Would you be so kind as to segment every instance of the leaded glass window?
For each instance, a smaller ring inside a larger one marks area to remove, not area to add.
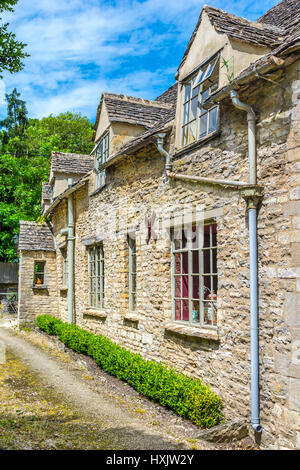
[[[34,266],[34,285],[41,286],[45,284],[45,261],[35,261]]]
[[[88,259],[89,267],[88,265],[89,283],[89,306],[97,308],[104,308],[104,257],[103,244],[102,244],[91,247],[88,251]]]
[[[217,296],[218,288],[217,265],[217,224],[213,221],[208,221],[197,226],[191,226],[185,229],[177,229],[172,231],[172,273],[173,295],[173,316],[175,321],[187,322],[204,326],[216,327],[217,321]]]
[[[63,263],[62,266],[62,282],[63,286],[66,286],[68,283],[68,263],[67,252],[67,248],[64,248],[61,250]]]
[[[128,236],[129,254],[129,307],[130,311],[135,311],[136,309],[136,241],[135,239]]]
[[[207,62],[194,73],[183,85],[183,112],[182,135],[182,145],[184,146],[192,143],[211,134],[217,130],[218,118],[218,105],[212,105],[209,109],[205,109],[203,105],[205,101],[218,87],[219,55],[217,55],[209,62]]]
[[[105,185],[106,176],[106,172],[105,169],[101,170],[100,169],[102,165],[106,162],[109,156],[109,133],[107,132],[100,140],[94,152],[95,160],[96,182],[96,188],[99,188]]]

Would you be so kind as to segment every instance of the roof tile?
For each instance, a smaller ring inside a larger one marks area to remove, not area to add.
[[[40,251],[55,251],[54,242],[54,238],[50,228],[48,224],[40,224],[36,222],[32,221],[20,221],[19,247],[19,250]]]

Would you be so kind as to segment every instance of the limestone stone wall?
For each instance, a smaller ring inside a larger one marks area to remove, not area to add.
[[[34,324],[36,316],[42,314],[49,314],[58,315],[57,288],[56,257],[55,252],[49,251],[32,251],[22,250],[20,253],[19,278],[19,285],[18,318],[19,324]],[[42,287],[34,286],[34,265],[35,261],[45,261],[45,285]]]
[[[249,312],[249,242],[246,204],[240,191],[232,188],[164,179],[164,161],[153,146],[149,145],[134,156],[126,157],[116,165],[107,169],[106,187],[89,197],[86,186],[75,192],[75,318],[78,325],[96,333],[103,334],[119,344],[148,358],[163,362],[202,380],[224,399],[226,418],[241,417],[250,419],[250,335]],[[257,122],[258,183],[265,188],[258,209],[259,313],[261,417],[263,429],[262,446],[269,448],[300,448],[299,436],[300,390],[300,332],[299,299],[300,293],[299,240],[299,165],[300,161],[299,120],[299,63],[293,65],[280,77],[279,86],[259,81],[240,93],[240,98],[253,106],[258,117]],[[171,273],[170,238],[159,235],[164,213],[172,211],[179,216],[192,207],[201,207],[209,217],[215,215],[218,227],[218,328],[214,335],[203,332],[196,337],[172,331],[171,302]],[[175,151],[175,136],[173,131],[166,145],[173,157],[173,171],[186,174],[248,182],[247,122],[245,113],[237,111],[228,99],[220,107],[220,131],[214,138],[184,152]],[[88,305],[88,270],[87,239],[103,239],[105,280],[105,304],[103,310],[95,310]],[[129,310],[128,285],[128,257],[127,232],[135,232],[137,245],[137,308],[134,316]],[[63,242],[59,232],[66,224],[66,204],[61,202],[52,217],[57,246]],[[159,236],[147,242],[145,216],[151,216],[155,212],[157,216],[154,228]],[[59,296],[59,316],[66,320],[66,299]],[[60,278],[60,259],[57,252],[57,271]],[[112,228],[114,236],[108,235]]]

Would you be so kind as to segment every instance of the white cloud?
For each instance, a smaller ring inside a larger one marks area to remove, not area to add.
[[[25,60],[25,69],[14,75],[5,74],[4,80],[9,92],[15,86],[27,103],[30,116],[37,117],[68,110],[80,110],[91,118],[95,115],[101,92],[105,90],[152,98],[163,91],[163,87],[172,84],[177,65],[196,23],[204,1],[194,0],[93,0],[87,2],[83,0],[19,0],[13,14],[7,14],[4,19],[10,22],[10,28],[15,32],[18,39],[28,44],[27,49],[31,56]],[[255,19],[259,14],[260,2],[248,0],[217,0],[209,3],[240,15],[245,15],[247,7]],[[265,0],[264,9],[271,8],[277,0]],[[174,51],[180,51],[176,62],[174,58]],[[173,54],[168,54],[168,47],[172,48]],[[0,90],[0,111],[2,107]]]

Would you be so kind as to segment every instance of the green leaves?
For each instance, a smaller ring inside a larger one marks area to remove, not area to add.
[[[8,31],[9,22],[0,26],[0,78],[3,78],[2,73],[5,70],[13,74],[23,69],[24,65],[22,61],[24,58],[30,55],[23,50],[27,45],[23,43],[16,40],[16,35]],[[0,0],[0,14],[4,11],[9,11],[14,12],[13,7],[17,2],[17,0]]]
[[[7,118],[0,123],[5,128],[0,134],[0,206],[0,261],[17,261],[17,253],[13,241],[13,235],[19,232],[19,220],[36,220],[41,221],[41,200],[42,182],[47,181],[49,176],[51,153],[54,150],[69,152],[89,154],[93,147],[92,137],[93,131],[93,125],[86,117],[68,112],[55,116],[51,116],[41,119],[27,119],[26,103],[20,99],[20,95],[15,88],[11,94],[6,95],[7,103]]]
[[[226,70],[226,75],[229,83],[233,80],[234,76],[234,57],[230,58],[232,59],[226,60],[223,58],[221,58],[222,62],[222,64],[221,68],[225,68]],[[231,63],[232,61],[232,65]]]
[[[39,315],[36,320],[37,326],[51,335],[57,335],[64,344],[78,353],[86,354],[92,357],[100,367],[110,374],[127,382],[141,394],[169,408],[182,417],[190,420],[201,427],[208,428],[220,423],[225,419],[222,412],[223,406],[220,398],[199,380],[186,376],[163,364],[146,360],[138,354],[133,353],[114,343],[105,337],[91,333],[75,325],[67,324],[56,318],[49,315]]]

